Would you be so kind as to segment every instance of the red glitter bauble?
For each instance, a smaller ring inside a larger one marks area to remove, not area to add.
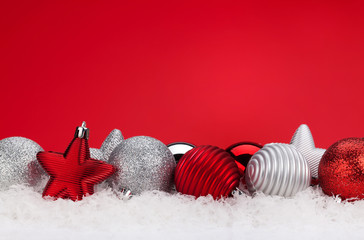
[[[183,156],[178,162],[175,173],[175,182],[177,191],[185,194],[192,195],[196,197],[203,196],[212,195],[215,200],[221,197],[228,197],[239,185],[239,181],[241,177],[238,166],[233,158],[224,150],[214,146],[199,146],[192,149],[185,154]]]
[[[330,195],[338,195],[343,199],[351,200],[362,199],[364,198],[364,138],[348,138],[339,141],[330,146],[324,154],[320,162],[318,171],[319,179],[319,183],[324,193]]]

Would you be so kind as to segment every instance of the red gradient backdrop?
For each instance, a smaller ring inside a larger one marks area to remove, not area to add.
[[[311,129],[318,147],[327,147],[340,138],[364,135],[363,117],[364,57],[364,10],[362,1],[228,1],[215,2],[180,1],[1,1],[0,6],[1,37],[0,42],[0,96],[1,104],[0,137],[23,136],[34,140],[47,150],[64,151],[72,137],[75,127],[85,119],[91,131],[90,142],[92,147],[98,147],[113,128],[121,129],[125,137],[148,135],[159,139],[165,143],[176,141],[186,141],[198,144],[209,144],[225,147],[238,141],[246,140],[255,141],[263,144],[269,142],[288,142],[296,128],[302,123],[307,123]]]

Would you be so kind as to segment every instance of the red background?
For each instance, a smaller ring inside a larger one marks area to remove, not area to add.
[[[262,143],[275,142],[288,142],[297,127],[302,123],[307,123],[312,130],[317,146],[326,148],[340,138],[364,135],[363,117],[364,37],[364,14],[362,1],[225,1],[217,2],[154,1],[2,1],[0,8],[1,37],[0,42],[0,96],[1,104],[0,137],[23,136],[34,140],[47,150],[64,151],[77,127],[85,119],[91,131],[91,147],[98,147],[113,128],[121,129],[125,137],[148,135],[159,139],[165,143],[176,141],[186,141],[198,144],[209,144],[225,147],[238,141],[249,140]]]

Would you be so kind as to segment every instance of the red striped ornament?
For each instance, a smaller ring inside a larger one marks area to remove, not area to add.
[[[195,197],[211,195],[214,199],[218,199],[221,197],[227,197],[231,195],[232,191],[236,189],[239,185],[241,175],[238,167],[231,155],[224,150],[214,146],[199,146],[192,149],[185,154],[183,156],[178,162],[175,173],[175,182],[177,191],[184,194],[196,196]]]

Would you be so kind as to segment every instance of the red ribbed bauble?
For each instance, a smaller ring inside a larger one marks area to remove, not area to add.
[[[364,138],[347,138],[339,141],[330,146],[323,155],[319,165],[318,173],[319,179],[319,183],[324,193],[330,195],[339,195],[342,199],[355,200],[364,198]]]
[[[203,196],[212,195],[215,200],[221,197],[227,197],[238,187],[241,176],[237,165],[231,155],[222,149],[214,146],[199,146],[192,149],[185,154],[183,156],[178,162],[175,173],[175,182],[177,191],[185,194],[192,195],[196,197]]]

